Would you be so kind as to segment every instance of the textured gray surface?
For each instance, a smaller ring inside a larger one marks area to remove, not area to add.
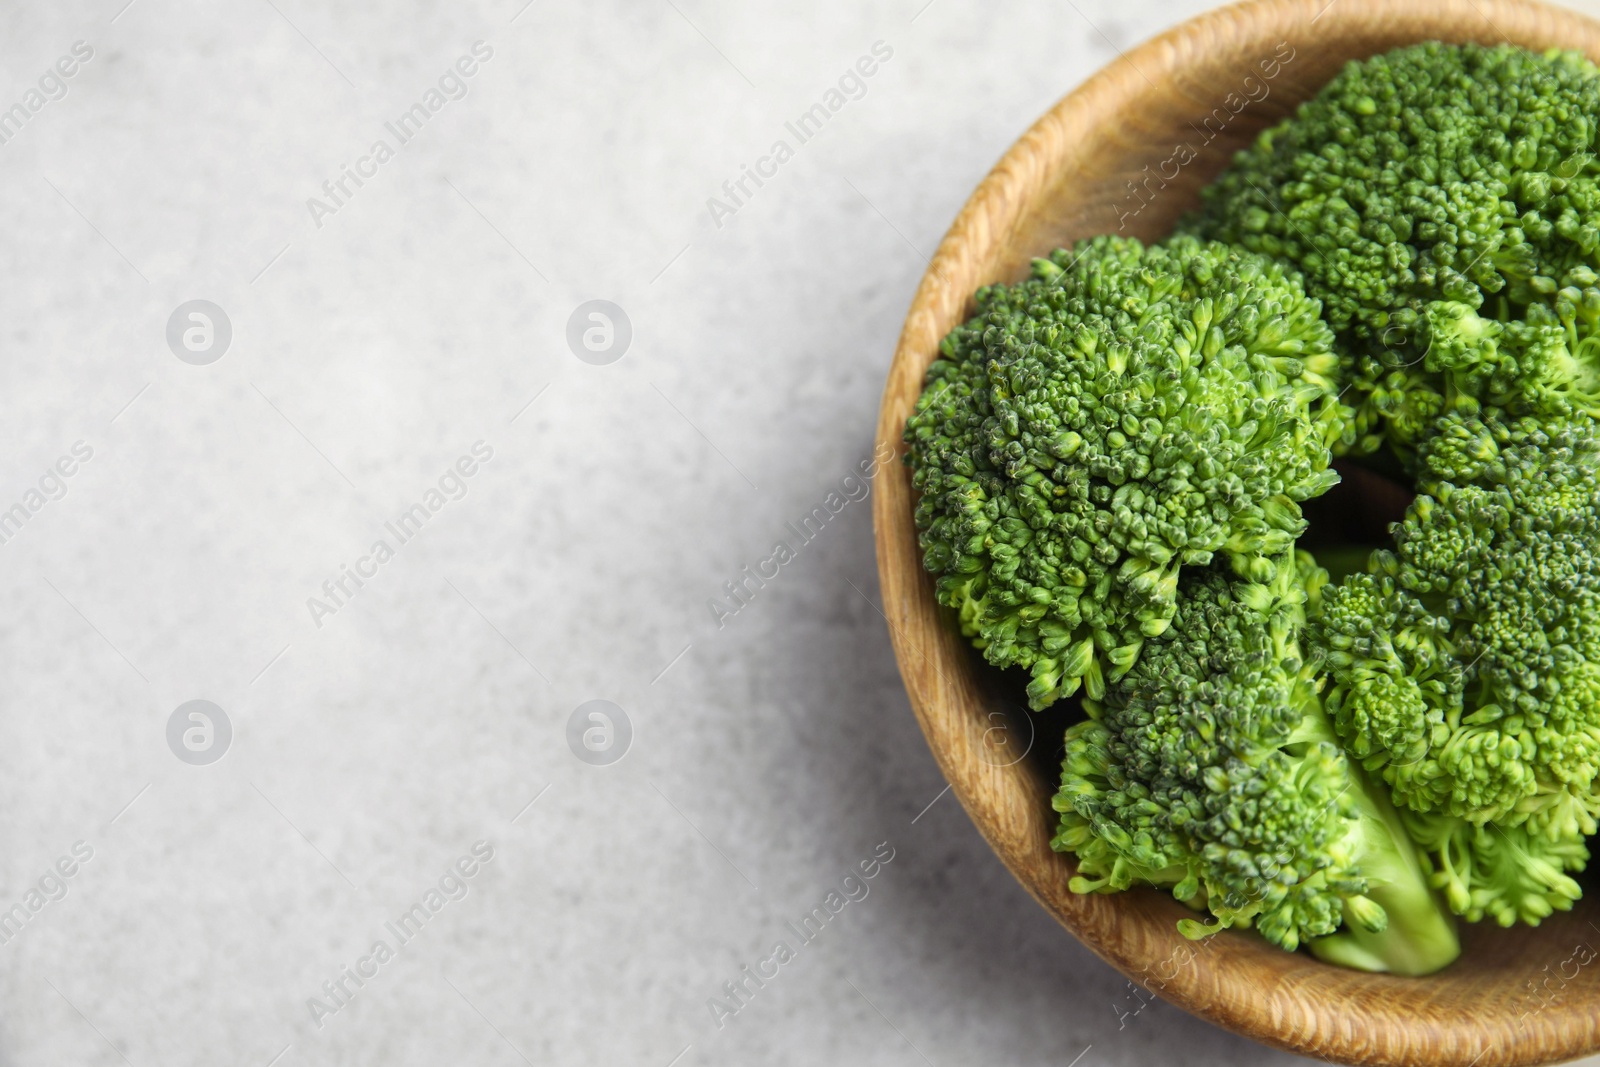
[[[913,725],[878,611],[868,503],[852,502],[720,630],[707,604],[867,458],[882,374],[924,258],[993,160],[1049,104],[1124,47],[1208,5],[1196,2],[734,4],[730,2],[414,5],[77,0],[0,12],[0,107],[18,99],[80,39],[94,54],[0,151],[5,359],[0,364],[0,510],[12,506],[79,440],[94,453],[1,549],[0,908],[64,885],[0,950],[0,1064],[283,1064],[1093,1064],[1289,1062],[1158,1002],[1135,1014],[1124,981],[1061,931],[1003,871],[950,797]],[[479,39],[494,54],[394,157],[318,226],[305,201],[362,156]],[[481,839],[494,856],[436,898],[438,912],[341,1007],[321,987],[357,961]],[[163,334],[174,307],[198,297],[224,308],[234,335],[221,360],[199,367],[175,359]],[[625,308],[634,338],[620,362],[590,366],[567,349],[568,314],[594,297]],[[625,708],[634,736],[624,760],[594,767],[568,749],[568,717],[591,698]],[[224,708],[234,736],[222,760],[192,767],[167,747],[168,716],[196,697]],[[494,453],[406,545],[384,530],[480,440]],[[783,130],[881,40],[893,54],[806,145]],[[718,228],[705,202],[782,137],[796,152]],[[318,627],[306,602],[382,538],[395,556]],[[795,955],[720,1028],[706,1002],[783,940]],[[837,889],[856,896],[809,945],[786,928]],[[48,871],[81,840],[94,854],[62,883]],[[894,856],[867,881],[844,881],[884,843]],[[312,996],[340,1010],[313,1022]]]

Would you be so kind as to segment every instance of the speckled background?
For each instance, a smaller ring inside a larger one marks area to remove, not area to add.
[[[0,544],[0,911],[18,902],[28,920],[0,946],[0,1064],[11,1065],[861,1064],[1264,1064],[1290,1061],[1157,1002],[1136,1013],[1125,982],[1055,925],[1004,871],[949,796],[910,716],[878,609],[868,501],[852,501],[735,615],[709,605],[867,458],[880,387],[901,319],[926,258],[974,185],[1031,120],[1119,50],[1210,5],[1131,0],[741,4],[700,0],[319,5],[300,0],[69,0],[0,10],[0,110],[41,89],[40,107],[0,149],[1,511],[22,504],[27,520]],[[580,361],[565,340],[573,309],[598,298],[624,309],[633,339],[612,363]],[[224,710],[233,739],[216,763],[186,764],[166,741],[173,710],[197,698]],[[232,343],[206,366],[180,361],[165,338],[174,309],[200,298],[224,310]],[[594,699],[621,707],[633,734],[624,759],[597,766],[567,742],[574,709]],[[481,40],[471,78],[448,79],[424,126],[379,167],[361,160]],[[881,42],[871,76],[804,145],[785,130]],[[783,940],[794,956],[733,1015],[715,1018],[707,1003]],[[845,889],[857,898],[807,944],[786,926]],[[405,544],[384,527],[441,485],[447,498]],[[758,164],[771,175],[714,218],[706,200]],[[438,908],[402,947],[388,925],[434,890]],[[46,73],[81,40],[92,55],[59,84]],[[371,175],[335,201],[321,187],[359,166]],[[93,455],[60,481],[45,473],[78,444]],[[458,483],[447,474],[475,446],[493,456]],[[349,568],[370,574],[333,601],[321,591]],[[793,158],[762,163],[780,138]]]

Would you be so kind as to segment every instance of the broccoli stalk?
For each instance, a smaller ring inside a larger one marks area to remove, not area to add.
[[[1432,888],[1431,871],[1383,787],[1373,785],[1357,764],[1347,763],[1363,847],[1357,860],[1368,885],[1365,900],[1381,908],[1387,920],[1380,928],[1361,920],[1347,901],[1344,929],[1309,942],[1310,951],[1324,961],[1360,970],[1414,976],[1433,974],[1459,957],[1460,945],[1454,922],[1440,906],[1439,894]]]

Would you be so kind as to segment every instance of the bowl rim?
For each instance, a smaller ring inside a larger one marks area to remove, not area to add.
[[[1049,851],[1048,792],[1020,758],[1003,765],[982,756],[994,733],[965,642],[942,622],[916,546],[909,472],[898,462],[883,464],[873,506],[882,608],[913,712],[952,791],[995,852],[1034,898],[1085,945],[1124,974],[1193,1014],[1279,1049],[1341,1062],[1367,1064],[1427,1063],[1509,1067],[1552,1062],[1600,1051],[1600,995],[1566,997],[1519,1021],[1513,1011],[1451,1011],[1449,999],[1426,996],[1426,988],[1455,982],[1352,973],[1233,934],[1210,938],[1197,949],[1178,935],[1171,920],[1182,907],[1159,892],[1075,895],[1067,885],[1073,871],[1070,859]],[[1051,175],[1069,163],[1082,140],[1093,136],[1106,113],[1130,107],[1159,80],[1174,78],[1199,53],[1224,41],[1279,39],[1290,28],[1323,21],[1322,31],[1432,39],[1576,48],[1600,62],[1600,24],[1580,13],[1531,0],[1439,0],[1402,6],[1393,0],[1251,0],[1205,12],[1121,54],[1056,103],[1011,146],[963,205],[915,291],[890,367],[878,418],[876,446],[903,458],[902,428],[941,338],[965,317],[974,290],[1001,278],[1002,249],[1018,234],[1028,208],[1049,192]]]

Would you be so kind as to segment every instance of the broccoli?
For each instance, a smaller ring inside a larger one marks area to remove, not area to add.
[[[1399,813],[1408,834],[1420,849],[1430,884],[1442,890],[1451,910],[1474,923],[1489,917],[1505,928],[1520,922],[1535,925],[1555,911],[1567,911],[1581,895],[1581,887],[1567,872],[1583,870],[1589,857],[1583,834],[1561,833],[1553,836],[1533,830],[1528,824],[1505,826],[1492,822],[1479,825],[1452,816],[1422,814],[1403,809]]]
[[[1528,305],[1521,320],[1484,318],[1465,303],[1434,300],[1423,308],[1428,346],[1421,365],[1443,388],[1441,410],[1474,411],[1481,405],[1558,416],[1569,412],[1600,413],[1600,336],[1592,332],[1600,317],[1600,289],[1593,286],[1596,276],[1586,267],[1569,272],[1591,283],[1587,288],[1563,287],[1551,304]],[[1414,425],[1405,427],[1408,441],[1422,437]]]
[[[1198,913],[1179,926],[1191,938],[1237,927],[1341,965],[1400,974],[1431,974],[1459,955],[1455,921],[1535,924],[1573,905],[1600,819],[1600,68],[1576,53],[1428,43],[1349,64],[1325,89],[1237,156],[1171,238],[1154,244],[1099,236],[1035,262],[1029,279],[978,291],[974,316],[946,337],[906,428],[920,546],[939,601],[991,664],[1028,669],[1034,709],[1080,693],[1083,718],[1066,729],[1053,848],[1076,855],[1075,892],[1160,887]],[[1387,548],[1335,544],[1313,559],[1302,505],[1338,483],[1334,457],[1403,476],[1416,491]]]
[[[1600,164],[1600,69],[1578,53],[1552,51],[1538,56],[1512,46],[1447,45],[1431,42],[1348,64],[1332,82],[1287,120],[1265,131],[1204,194],[1204,205],[1180,229],[1272,255],[1299,270],[1336,331],[1355,413],[1339,451],[1374,451],[1387,439],[1403,456],[1437,416],[1478,403],[1504,408],[1516,415],[1600,414]]]
[[[922,494],[915,513],[926,569],[937,576],[936,596],[992,664],[1030,669],[1029,701],[1038,710],[1082,687],[1093,698],[1132,667],[1145,641],[1163,634],[1173,620],[1181,571],[1224,556],[1240,576],[1263,582],[1305,527],[1299,504],[1336,484],[1328,443],[1343,434],[1331,333],[1295,275],[1262,256],[1188,237],[1146,247],[1136,240],[1101,236],[1034,262],[1030,279],[979,290],[976,315],[945,338],[905,432],[914,485]]]
[[[1427,974],[1451,962],[1460,952],[1452,922],[1430,890],[1422,862],[1390,802],[1341,751],[1321,702],[1319,665],[1306,659],[1300,643],[1309,604],[1314,609],[1327,575],[1302,551],[1279,566],[1267,584],[1236,581],[1211,568],[1185,573],[1173,625],[1162,639],[1148,642],[1140,660],[1102,701],[1084,701],[1090,718],[1067,729],[1061,789],[1053,802],[1062,819],[1052,847],[1078,855],[1075,892],[1111,892],[1141,883],[1168,888],[1177,899],[1210,912],[1212,923],[1184,920],[1182,932],[1196,938],[1230,926],[1252,926],[1270,941],[1290,951],[1305,943],[1320,957],[1370,970]]]
[[[1563,872],[1582,869],[1600,810],[1600,491],[1600,429],[1588,418],[1536,420],[1485,408],[1481,414],[1446,413],[1428,433],[1418,455],[1418,496],[1395,531],[1395,549],[1374,551],[1367,570],[1325,590],[1311,640],[1327,661],[1332,682],[1325,704],[1347,751],[1388,784],[1397,804],[1426,818],[1411,821],[1453,909],[1467,917],[1534,922],[1576,899],[1576,886]]]

